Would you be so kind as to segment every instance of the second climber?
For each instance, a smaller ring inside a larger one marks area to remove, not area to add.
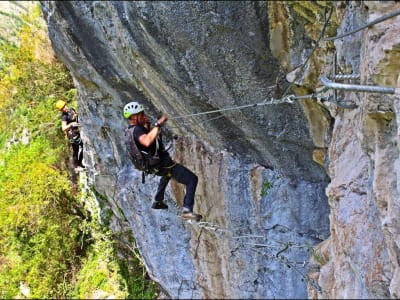
[[[77,172],[81,171],[85,168],[82,162],[83,158],[83,143],[81,139],[79,126],[78,115],[74,108],[69,108],[66,104],[66,102],[62,100],[58,100],[55,105],[56,109],[62,112],[61,119],[61,125],[62,129],[65,133],[67,138],[71,145],[73,153],[73,161],[74,167]]]

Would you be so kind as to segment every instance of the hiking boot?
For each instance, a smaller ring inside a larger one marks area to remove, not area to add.
[[[168,205],[161,201],[156,201],[152,204],[151,208],[156,209],[168,209]]]
[[[202,216],[198,214],[188,211],[189,212],[182,212],[181,218],[182,217],[184,219],[190,220],[194,220],[198,222],[199,221],[202,219]]]
[[[79,166],[74,169],[76,173],[82,172],[86,170],[86,169]]]

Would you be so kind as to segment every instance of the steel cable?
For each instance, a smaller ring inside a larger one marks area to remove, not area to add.
[[[333,37],[325,38],[321,40],[324,41],[331,41],[345,37],[355,33],[362,30],[366,28],[374,25],[379,23],[396,16],[399,15],[400,15],[400,9],[399,9],[387,15],[385,15],[377,19],[359,27],[349,32]]]

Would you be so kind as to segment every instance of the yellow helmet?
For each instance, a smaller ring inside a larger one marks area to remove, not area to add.
[[[56,109],[60,110],[61,111],[64,107],[66,104],[66,102],[62,100],[58,100],[55,105]]]

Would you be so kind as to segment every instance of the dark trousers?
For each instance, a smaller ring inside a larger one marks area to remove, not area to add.
[[[79,129],[75,127],[68,131],[67,136],[70,142],[72,148],[73,154],[73,161],[74,167],[79,167],[79,166],[83,167],[82,163],[83,157],[83,143],[81,139]]]
[[[193,211],[195,191],[198,183],[198,178],[195,174],[185,167],[179,164],[175,164],[172,168],[161,168],[160,172],[155,175],[161,176],[161,177],[155,197],[155,201],[164,201],[164,196],[165,190],[171,178],[175,179],[178,182],[186,186],[186,192],[183,203],[183,206],[185,210]]]
[[[73,152],[73,159],[74,167],[82,166],[83,154],[83,144],[81,140],[79,143],[71,143],[72,148]]]

